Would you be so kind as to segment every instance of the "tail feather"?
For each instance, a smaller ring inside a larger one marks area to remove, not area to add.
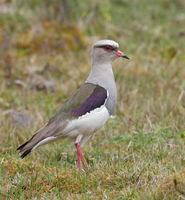
[[[30,143],[33,137],[32,138],[23,144],[18,147],[17,150],[19,151],[20,155],[20,156],[22,159],[30,153],[31,153],[31,152],[33,148],[36,144],[30,145]]]
[[[51,135],[56,131],[56,127],[53,127],[53,124],[48,124],[42,128],[33,135],[32,138],[27,141],[23,144],[18,147],[17,150],[19,151],[21,159],[22,158],[23,158],[29,154],[34,148],[35,147],[40,146],[41,142],[42,141],[43,141]],[[42,144],[44,144],[43,142]]]
[[[28,145],[29,139],[28,141],[24,143],[17,148],[17,150],[21,150],[27,143]]]
[[[33,149],[27,149],[29,150],[25,150],[20,156],[22,159],[30,153],[31,153],[31,150]]]

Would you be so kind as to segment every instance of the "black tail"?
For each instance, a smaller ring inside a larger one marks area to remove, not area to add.
[[[19,150],[20,156],[22,159],[30,153],[31,153],[31,151],[33,147],[27,147],[26,149],[26,145],[31,141],[29,139],[28,141],[18,147],[17,150]]]
[[[17,150],[19,150],[20,156],[22,158],[23,158],[29,154],[34,148],[34,147],[38,147],[39,142],[43,140],[51,135],[56,131],[57,127],[55,124],[56,123],[52,123],[48,124],[43,127],[39,130],[26,142],[18,147]]]
[[[16,149],[21,151],[22,147],[23,149],[25,145],[28,144],[29,140],[28,141],[18,147],[18,148]]]
[[[24,153],[23,152],[20,156],[22,159],[30,153],[31,153],[31,150],[33,149],[27,149],[29,150],[25,150]]]

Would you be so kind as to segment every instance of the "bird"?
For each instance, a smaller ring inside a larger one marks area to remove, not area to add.
[[[63,104],[58,112],[40,129],[27,141],[23,144],[18,147],[17,149],[19,152],[21,158],[23,158],[40,146],[49,142],[54,141],[59,139],[68,138],[72,140],[76,148],[77,157],[76,164],[79,170],[84,168],[87,164],[84,156],[83,147],[86,142],[94,135],[94,133],[102,127],[114,113],[117,100],[117,91],[116,86],[115,79],[112,67],[112,62],[118,58],[122,58],[129,59],[129,58],[126,54],[119,50],[119,44],[112,40],[106,39],[96,41],[92,46],[91,51],[91,69],[89,74],[86,80]]]

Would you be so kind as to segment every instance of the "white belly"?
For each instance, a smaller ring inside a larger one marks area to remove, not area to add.
[[[91,133],[95,132],[98,129],[102,127],[109,118],[110,116],[108,111],[106,107],[104,105],[82,116],[77,119],[75,119],[68,123],[68,124],[64,130],[63,132],[66,136],[71,137],[75,137],[79,135],[79,134],[88,135]]]

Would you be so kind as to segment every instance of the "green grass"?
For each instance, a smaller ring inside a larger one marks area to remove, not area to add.
[[[34,13],[29,7],[19,5],[19,10],[13,14],[0,14],[0,44],[5,45],[0,50],[0,113],[0,199],[96,199],[141,200],[145,199],[162,200],[184,199],[185,189],[185,71],[185,42],[184,15],[185,4],[183,0],[155,0],[128,1],[117,0],[101,3],[99,10],[100,17],[84,25],[82,32],[74,23],[71,28],[55,20],[54,16],[45,19],[38,17],[43,4],[33,1]],[[86,171],[78,172],[75,165],[75,149],[69,141],[61,141],[43,146],[22,161],[16,151],[17,146],[25,141],[59,109],[63,102],[85,79],[88,73],[90,64],[89,57],[89,47],[97,38],[112,38],[120,43],[120,48],[131,57],[130,61],[119,60],[114,63],[114,69],[119,96],[115,118],[111,118],[104,128],[97,132],[94,138],[85,147],[86,156],[89,166]],[[26,111],[34,119],[31,127],[17,127],[13,124],[9,112],[13,109],[20,111]],[[35,74],[47,80],[54,79],[55,87],[53,92],[44,90],[31,89],[32,79]],[[79,8],[83,10],[84,19],[88,15],[85,5]],[[20,80],[27,86],[25,87],[15,84],[15,80]],[[35,35],[34,29],[41,31],[40,35]],[[12,1],[15,6],[17,1]],[[79,42],[74,45],[74,40]],[[50,67],[45,67],[47,63]]]

